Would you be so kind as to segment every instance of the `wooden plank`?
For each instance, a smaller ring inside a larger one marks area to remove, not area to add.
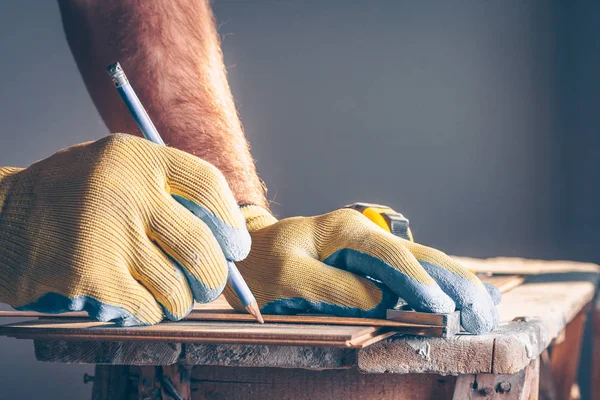
[[[382,332],[380,327],[320,325],[271,324],[265,325],[245,323],[201,322],[167,322],[151,326],[137,327],[118,327],[113,324],[87,320],[43,319],[12,324],[0,327],[0,334],[22,338],[69,339],[75,340],[114,341],[162,341],[207,343],[216,342],[230,343],[287,344],[301,345],[306,344],[339,346],[344,347],[362,347],[362,342],[372,339]]]
[[[412,322],[408,321],[404,322],[384,319],[339,317],[326,315],[272,315],[262,314],[266,323],[337,325],[369,326],[382,327],[407,328],[414,328],[414,331],[404,331],[401,333],[420,335],[427,335],[427,329],[433,326],[447,327],[443,324],[435,324]],[[239,313],[232,310],[224,312],[223,310],[205,308],[200,310],[194,310],[181,321],[210,321],[233,322],[255,322],[254,317],[249,314]],[[46,318],[51,320],[72,318],[70,319],[82,319],[87,318],[87,313],[83,312],[72,312],[55,315],[38,313],[29,311],[0,311],[0,317],[7,317]],[[450,328],[445,332],[453,332]],[[437,314],[427,314],[435,316]],[[437,332],[441,330],[433,330]],[[448,333],[446,336],[452,335]]]
[[[522,275],[492,275],[488,276],[478,276],[482,282],[490,284],[498,288],[503,294],[517,287],[525,282],[526,277]]]
[[[440,314],[442,313],[431,313],[419,312],[412,310],[404,310],[388,309],[386,315],[386,319],[400,322],[436,326],[445,326],[449,329],[455,327],[458,331],[460,328],[460,312],[456,311],[452,313]]]
[[[440,337],[449,336],[456,333],[451,327],[446,324],[432,324],[424,322],[399,321],[383,319],[341,317],[325,315],[272,315],[262,314],[266,323],[307,324],[369,326],[398,328],[399,333],[411,334],[415,335]],[[255,318],[248,314],[234,313],[220,313],[209,311],[194,311],[184,319],[187,321],[208,321],[253,322]],[[432,332],[444,332],[444,334],[428,333],[427,329],[437,327],[447,328],[445,330],[433,329]]]
[[[552,261],[505,257],[500,257],[485,259],[478,259],[466,257],[459,257],[453,256],[454,259],[470,270],[480,273],[509,274],[512,275],[535,275],[548,274],[571,273],[577,272],[583,274],[587,273],[598,274],[600,268],[597,264],[567,261]]]
[[[366,335],[358,339],[350,341],[354,345],[350,347],[363,348],[380,341],[393,336],[397,334],[397,332],[392,330],[392,331],[384,329],[375,334]]]
[[[261,368],[195,367],[192,371],[192,399],[265,400],[265,399],[300,400],[326,399],[331,400],[406,400],[446,399],[451,398],[456,377],[430,374],[406,375],[375,374],[371,375],[360,374],[355,370],[335,370],[311,371],[300,369]]]

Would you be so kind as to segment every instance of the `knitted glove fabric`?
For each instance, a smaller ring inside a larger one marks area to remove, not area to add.
[[[115,134],[96,141],[67,148],[25,169],[0,168],[0,300],[18,309],[54,313],[78,310],[87,310],[91,317],[103,321],[114,321],[121,325],[153,324],[162,320],[164,315],[173,320],[182,319],[191,309],[194,301],[209,302],[220,294],[227,280],[227,259],[236,261],[244,258],[250,249],[250,238],[245,226],[245,221],[223,176],[214,166],[187,153],[128,135]]]
[[[289,314],[298,312],[315,311],[343,316],[384,317],[387,309],[393,307],[400,296],[417,311],[447,313],[458,309],[462,311],[462,324],[466,330],[477,334],[486,332],[496,327],[498,319],[496,307],[486,288],[477,277],[442,252],[401,238],[383,230],[357,210],[343,209],[315,217],[297,217],[278,220],[265,210],[256,206],[242,207],[252,239],[252,247],[248,258],[236,264],[256,298],[263,313]],[[242,310],[242,305],[228,285],[223,293],[234,308]]]

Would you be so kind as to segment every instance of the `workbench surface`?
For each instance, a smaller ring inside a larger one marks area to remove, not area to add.
[[[524,284],[506,293],[499,307],[501,323],[496,330],[488,334],[476,336],[462,333],[452,338],[425,338],[398,335],[362,349],[303,346],[288,346],[135,342],[82,342],[58,340],[47,341],[34,340],[36,357],[41,361],[80,363],[137,365],[168,365],[179,362],[191,365],[198,365],[327,369],[356,368],[363,373],[435,373],[443,375],[474,374],[480,373],[511,374],[523,369],[559,336],[569,322],[593,300],[599,272],[598,265],[568,262],[551,262],[504,258],[486,260],[462,259],[469,268],[514,274],[527,271],[531,273]]]

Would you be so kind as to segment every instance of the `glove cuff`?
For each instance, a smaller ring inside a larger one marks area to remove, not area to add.
[[[240,209],[246,220],[246,225],[249,232],[253,232],[276,223],[278,220],[267,210],[259,206],[253,205],[243,205]]]

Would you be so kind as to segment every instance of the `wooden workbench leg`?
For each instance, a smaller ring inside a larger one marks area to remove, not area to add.
[[[187,365],[179,364],[174,365],[166,366],[162,367],[161,387],[163,396],[163,400],[171,399],[178,400],[191,400],[191,367]]]
[[[593,358],[591,364],[592,369],[590,395],[591,400],[600,400],[600,305],[597,298],[592,311],[593,322],[592,343]]]
[[[191,400],[191,394],[190,380],[191,374],[191,367],[183,364],[175,364],[164,367],[156,366],[140,367],[138,373],[137,400]]]
[[[94,381],[92,393],[92,400],[123,400],[127,399],[128,391],[128,366],[97,365],[95,369],[95,375],[93,378]]]
[[[458,400],[534,400],[538,400],[539,384],[539,358],[530,363],[528,367],[512,375],[489,374],[467,375],[460,375],[457,379],[453,399]]]
[[[550,354],[550,361],[554,385],[557,399],[571,399],[571,391],[576,381],[581,350],[581,346],[583,341],[583,334],[588,308],[586,307],[565,327],[564,335],[560,342],[552,346]]]

